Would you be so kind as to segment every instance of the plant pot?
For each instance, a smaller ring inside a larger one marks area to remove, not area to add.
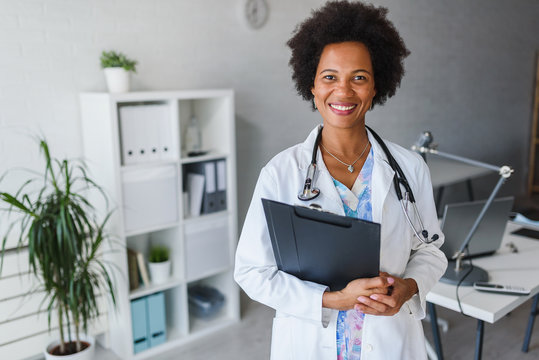
[[[104,71],[108,89],[110,93],[121,93],[129,91],[130,84],[129,71],[127,71],[121,67],[112,67],[103,69]]]
[[[95,346],[95,341],[93,337],[85,335],[81,335],[81,341],[84,341],[90,344],[90,346],[80,352],[69,355],[53,355],[48,352],[51,351],[60,344],[60,341],[55,341],[48,346],[44,352],[45,358],[47,360],[94,360]]]
[[[171,264],[170,260],[164,262],[156,263],[149,262],[149,268],[152,284],[160,284],[164,283],[168,280],[170,276]]]

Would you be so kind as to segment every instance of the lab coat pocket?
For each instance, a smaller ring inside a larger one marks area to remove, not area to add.
[[[292,329],[293,325],[293,319],[288,317],[275,317],[273,320],[272,334],[271,351],[271,360],[294,360],[293,351],[293,339],[292,337],[293,333]]]

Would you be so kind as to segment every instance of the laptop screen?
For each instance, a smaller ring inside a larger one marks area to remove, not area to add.
[[[483,218],[476,231],[473,235],[468,247],[468,252],[466,257],[474,257],[491,254],[499,248],[501,243],[508,218],[513,205],[514,197],[506,197],[495,199],[487,210]],[[480,213],[486,201],[479,201],[450,204],[446,205],[445,208],[442,223],[442,229],[445,236],[445,241],[441,248],[448,259],[450,260],[463,243]]]

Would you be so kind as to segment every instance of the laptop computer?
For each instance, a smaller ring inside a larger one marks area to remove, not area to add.
[[[512,208],[514,197],[506,197],[496,199],[492,202],[484,216],[476,231],[473,235],[468,247],[468,252],[465,258],[470,258],[493,254],[500,246],[506,225],[509,218],[509,214]],[[445,236],[445,240],[441,249],[449,260],[458,250],[466,238],[486,201],[478,201],[461,203],[447,204],[444,211],[441,227]]]

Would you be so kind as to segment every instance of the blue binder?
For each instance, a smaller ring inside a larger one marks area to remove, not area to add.
[[[147,321],[148,317],[146,300],[145,298],[142,298],[131,301],[131,311],[133,332],[134,350],[135,354],[141,351],[149,348],[150,344],[148,337],[148,326]]]
[[[166,340],[166,328],[165,307],[165,303],[164,294],[162,292],[154,294],[147,296],[148,312],[148,326],[150,346],[151,347],[164,343]]]
[[[160,292],[137,299],[131,301],[131,311],[133,331],[134,349],[135,354],[152,347],[166,342],[166,329],[165,300],[164,293]]]

